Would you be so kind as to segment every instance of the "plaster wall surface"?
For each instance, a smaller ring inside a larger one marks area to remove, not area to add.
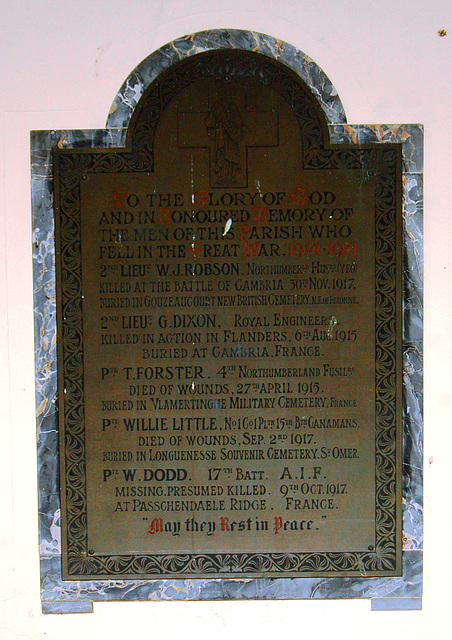
[[[102,633],[116,639],[127,635],[150,637],[160,633],[200,638],[250,635],[267,638],[284,635],[348,638],[446,638],[450,635],[448,617],[451,529],[449,478],[451,443],[451,360],[450,271],[452,267],[449,246],[451,199],[450,193],[452,10],[448,0],[383,2],[282,0],[278,3],[253,0],[225,3],[218,0],[149,0],[73,2],[5,0],[0,7],[0,59],[0,215],[1,375],[0,520],[0,638],[91,638]],[[183,34],[214,28],[232,28],[259,31],[287,41],[309,55],[328,75],[339,93],[349,123],[421,123],[425,126],[424,221],[425,263],[425,380],[425,551],[423,611],[371,612],[369,601],[296,601],[97,603],[91,615],[42,616],[40,603],[38,550],[31,229],[29,135],[31,129],[103,129],[113,97],[133,68],[154,50]],[[449,32],[445,37],[437,34],[442,28]]]

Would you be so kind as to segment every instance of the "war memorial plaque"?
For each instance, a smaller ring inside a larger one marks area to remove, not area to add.
[[[330,144],[325,116],[309,88],[287,67],[263,56],[244,51],[214,51],[185,59],[157,77],[141,98],[129,126],[126,148],[55,150],[57,268],[63,576],[67,580],[119,577],[222,577],[393,576],[401,573],[402,253],[401,144]]]

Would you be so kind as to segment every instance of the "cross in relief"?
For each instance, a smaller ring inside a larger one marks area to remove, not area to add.
[[[260,95],[247,95],[246,91],[238,85],[227,85],[220,88],[211,85],[207,93],[205,109],[182,110],[178,111],[178,144],[180,148],[201,148],[209,150],[209,162],[210,186],[220,188],[237,187],[244,188],[248,187],[248,149],[254,147],[266,148],[279,146],[278,112],[264,101]]]

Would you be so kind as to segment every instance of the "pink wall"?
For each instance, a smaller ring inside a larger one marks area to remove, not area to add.
[[[381,2],[354,0],[310,2],[303,0],[221,2],[217,0],[139,0],[45,1],[4,0],[0,8],[2,31],[0,42],[1,76],[0,231],[0,311],[3,329],[0,336],[2,356],[1,385],[0,508],[0,638],[33,637],[55,640],[88,637],[101,633],[117,638],[127,635],[148,637],[157,633],[223,637],[251,635],[266,638],[292,633],[298,637],[379,638],[383,632],[389,638],[448,638],[448,575],[452,568],[449,477],[452,430],[450,375],[452,322],[449,307],[451,260],[449,250],[450,191],[452,12],[450,0]],[[112,99],[131,70],[147,55],[171,39],[197,30],[230,27],[266,32],[304,50],[326,72],[338,90],[350,123],[422,123],[425,127],[425,420],[426,424],[425,455],[426,526],[424,611],[371,613],[369,602],[234,602],[128,603],[95,605],[95,615],[43,616],[40,611],[37,524],[37,503],[30,200],[29,129],[103,128]],[[438,29],[449,29],[449,35],[440,38]]]

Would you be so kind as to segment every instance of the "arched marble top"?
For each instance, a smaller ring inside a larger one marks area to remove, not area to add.
[[[335,88],[330,80],[319,66],[303,52],[290,44],[267,35],[251,31],[222,29],[199,32],[181,37],[163,46],[144,59],[129,75],[118,92],[111,106],[106,125],[107,128],[127,128],[132,114],[141,96],[158,75],[180,60],[200,53],[219,49],[253,51],[277,60],[295,71],[316,96],[329,124],[346,124],[346,116],[342,104]]]

